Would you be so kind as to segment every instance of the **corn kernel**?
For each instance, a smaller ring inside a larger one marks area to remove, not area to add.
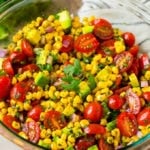
[[[12,127],[15,129],[20,129],[20,127],[21,127],[19,122],[15,121],[12,122]]]

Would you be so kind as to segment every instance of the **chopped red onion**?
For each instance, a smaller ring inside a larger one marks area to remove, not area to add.
[[[0,47],[0,58],[4,58],[8,52],[6,49],[1,49]]]
[[[141,87],[145,87],[149,86],[149,84],[147,80],[143,81],[141,81]]]
[[[49,26],[50,27],[47,27],[45,31],[48,33],[50,33],[54,31],[55,29],[53,27]]]

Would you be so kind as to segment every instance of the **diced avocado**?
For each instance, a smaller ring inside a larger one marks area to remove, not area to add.
[[[0,40],[2,40],[8,37],[8,32],[5,27],[1,26],[0,27]]]
[[[50,144],[46,143],[42,140],[39,140],[38,145],[42,146],[43,147],[49,149],[50,148]]]
[[[36,57],[36,64],[38,64],[42,65],[46,64],[46,61],[48,56],[47,51],[43,50],[39,51],[39,53]]]
[[[27,40],[28,39],[30,43],[34,45],[38,44],[41,38],[40,32],[38,30],[34,29],[33,29],[28,32],[27,33],[25,36]]]
[[[84,34],[93,32],[94,26],[87,25],[87,26],[82,27],[82,33]]]
[[[137,78],[135,74],[133,73],[129,75],[130,85],[131,83],[132,87],[139,87],[139,83]]]
[[[89,75],[88,80],[88,84],[91,90],[93,90],[96,86],[96,82],[94,77],[91,73],[91,75]]]
[[[97,145],[93,145],[86,150],[99,150],[99,149]]]
[[[49,79],[43,72],[39,72],[36,76],[34,81],[36,85],[43,87],[47,85],[49,83]]]
[[[79,95],[83,98],[85,98],[91,91],[91,90],[87,82],[83,81],[81,83],[80,81],[79,88]]]
[[[61,11],[61,12],[57,14],[59,20],[64,30],[70,28],[71,26],[71,17],[69,11],[65,10],[63,11]]]

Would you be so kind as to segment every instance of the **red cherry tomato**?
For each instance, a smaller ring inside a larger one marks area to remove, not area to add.
[[[109,40],[103,41],[100,46],[100,50],[102,50],[103,51],[105,55],[109,55],[113,56],[115,53],[115,49],[114,44],[115,40],[111,39]]]
[[[150,124],[150,107],[147,107],[143,109],[137,116],[137,120],[138,124],[142,126],[146,126]]]
[[[34,55],[33,49],[30,43],[25,39],[23,39],[21,43],[21,47],[24,54],[29,57],[33,57]]]
[[[53,110],[49,110],[51,111],[46,112],[44,120],[44,125],[46,128],[50,128],[52,130],[60,129],[64,127],[66,125],[66,121],[65,120],[60,112]]]
[[[136,114],[138,114],[140,112],[141,108],[141,102],[139,96],[135,93],[133,92],[131,88],[129,88],[126,92],[126,96],[125,97],[129,105],[129,109],[131,113]]]
[[[119,54],[118,54],[114,57],[114,61],[116,65],[119,69],[121,73],[126,71],[129,70],[129,69],[131,66],[133,62],[133,55],[130,53],[126,51],[124,52],[123,52]]]
[[[104,138],[101,137],[98,144],[99,150],[114,150],[114,147],[106,142],[104,139]]]
[[[34,142],[32,143],[37,143],[40,137],[40,127],[38,123],[33,120],[29,122],[26,122],[23,127],[23,131],[25,132],[29,139],[29,141]]]
[[[137,45],[135,45],[131,47],[127,50],[134,56],[138,56],[137,55],[139,51],[139,46]]]
[[[126,91],[130,88],[132,87],[130,85],[126,85],[128,86],[122,87],[120,88],[115,90],[115,94],[119,94]]]
[[[91,33],[86,33],[88,34],[83,34],[77,37],[77,39],[75,41],[74,46],[76,50],[77,51],[85,53],[93,52],[91,51],[96,50],[99,45],[99,43],[95,36]]]
[[[39,69],[39,67],[35,64],[29,64],[27,65],[26,65],[21,68],[20,67],[21,72],[29,71],[34,72],[38,71]]]
[[[150,92],[143,92],[143,97],[146,101],[150,102]]]
[[[102,116],[103,112],[101,104],[97,102],[92,102],[90,103],[85,107],[84,112],[84,118],[87,119],[88,119],[92,122],[99,122]]]
[[[39,121],[41,112],[43,111],[41,106],[39,105],[34,106],[28,113],[27,115],[30,119],[31,118],[36,121]]]
[[[136,134],[137,132],[137,121],[135,115],[131,113],[127,112],[121,112],[117,117],[116,121],[117,129],[118,127],[120,131],[122,136],[125,136],[130,137]]]
[[[135,73],[136,76],[138,76],[140,70],[139,59],[138,58],[134,58],[133,62],[129,70],[128,71],[131,75],[131,73]]]
[[[11,85],[11,79],[9,77],[5,76],[0,76],[0,100],[3,99],[7,98],[9,96],[9,92]]]
[[[21,63],[20,62],[25,60],[26,57],[25,54],[21,53],[23,52],[16,51],[14,52],[12,52],[9,56],[9,60],[10,58],[11,63],[19,63],[17,62]]]
[[[91,146],[95,144],[95,140],[93,136],[85,136],[87,137],[82,137],[78,139],[75,145],[75,150],[86,150]]]
[[[89,124],[84,130],[85,133],[88,134],[104,134],[106,131],[105,127],[99,124],[98,124],[92,123],[94,124]]]
[[[74,43],[73,38],[72,36],[68,35],[64,35],[62,39],[62,46],[60,50],[60,52],[69,52],[73,50],[73,48],[74,44],[72,43]]]
[[[112,110],[117,110],[121,109],[124,103],[124,101],[119,95],[115,94],[111,96],[110,96],[108,100],[108,104],[109,108],[114,109]]]
[[[99,39],[104,40],[111,39],[113,36],[113,30],[112,26],[110,22],[104,19],[96,19],[93,21],[94,29],[94,33]]]
[[[143,53],[139,58],[140,69],[143,69],[141,70],[149,68],[150,66],[150,61],[148,55],[149,54]]]
[[[10,129],[16,132],[19,132],[19,129],[15,129],[12,125],[13,121],[17,121],[18,120],[14,117],[10,115],[5,115],[3,118],[2,122]]]
[[[124,40],[124,41],[127,46],[132,47],[134,45],[135,41],[135,37],[133,33],[129,32],[125,32],[125,34],[124,32],[122,36]]]
[[[17,83],[11,88],[10,93],[10,98],[18,101],[24,102],[26,96],[27,88],[27,84],[24,82],[20,82],[18,83]]]
[[[9,58],[7,58],[3,61],[2,66],[2,68],[8,75],[13,76],[14,74],[14,70],[12,66],[12,64]]]

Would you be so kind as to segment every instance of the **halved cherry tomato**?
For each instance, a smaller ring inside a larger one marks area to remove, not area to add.
[[[20,69],[21,72],[29,71],[34,72],[39,70],[39,67],[35,64],[30,64],[26,65],[21,68]]]
[[[131,113],[135,114],[135,115],[139,113],[141,109],[141,102],[139,96],[135,93],[133,92],[131,88],[129,88],[126,92],[126,96],[125,97],[129,105],[129,109]]]
[[[116,121],[117,129],[118,127],[121,133],[121,135],[125,136],[130,137],[136,134],[137,132],[137,128],[138,130],[137,125],[137,121],[135,115],[131,113],[127,112],[121,112],[117,117]]]
[[[21,42],[21,47],[23,52],[26,56],[30,57],[34,56],[33,48],[32,47],[30,43],[25,39],[24,38]]]
[[[149,54],[144,53],[142,54],[141,54],[140,58],[139,56],[140,69],[143,69],[141,70],[146,69],[150,67],[150,61],[148,55]]]
[[[99,45],[99,42],[96,38],[92,33],[86,33],[88,34],[83,34],[77,37],[77,39],[75,41],[74,46],[76,50],[77,51],[85,53],[88,53],[93,51],[96,50]]]
[[[11,88],[10,93],[10,98],[15,100],[23,102],[25,100],[27,89],[27,83],[23,82],[19,82],[17,83]]]
[[[94,33],[99,39],[104,40],[111,39],[113,36],[113,29],[111,23],[105,19],[99,18],[101,19],[95,19],[92,24],[94,25]]]
[[[84,112],[84,118],[87,119],[88,119],[92,122],[99,122],[103,114],[103,112],[101,104],[97,102],[92,102],[90,103],[85,107]]]
[[[99,150],[114,150],[114,147],[106,142],[104,139],[104,138],[101,137],[98,144]]]
[[[96,18],[98,19],[94,19],[92,22],[92,25],[97,26],[110,26],[111,27],[112,26],[110,22],[107,20],[103,18]]]
[[[132,87],[130,85],[126,85],[128,86],[125,86],[115,90],[115,94],[119,94],[126,91],[130,88]]]
[[[43,111],[42,107],[39,105],[34,106],[28,113],[27,115],[30,119],[31,118],[36,121],[39,121],[41,112]]]
[[[98,124],[92,123],[94,124],[89,124],[84,130],[85,133],[88,134],[104,134],[106,131],[105,127],[99,124]]]
[[[73,44],[74,46],[73,42],[74,44],[73,37],[69,35],[64,35],[62,38],[62,46],[60,50],[60,52],[69,52],[73,50]]]
[[[52,130],[60,129],[64,127],[66,124],[65,118],[63,118],[62,114],[60,112],[53,110],[49,110],[51,111],[46,112],[44,120],[44,125],[46,128],[50,128]]]
[[[150,124],[150,107],[145,107],[137,116],[137,121],[139,125],[146,126]]]
[[[131,73],[135,73],[136,76],[138,76],[140,70],[139,59],[138,58],[134,58],[133,62],[129,70],[128,71],[131,75]]]
[[[121,109],[124,103],[124,100],[117,94],[115,94],[111,96],[108,98],[108,104],[109,108],[114,109],[112,110],[116,110]]]
[[[92,136],[85,136],[87,137],[82,137],[78,139],[75,145],[75,150],[86,150],[91,146],[95,144],[95,138]]]
[[[133,33],[129,32],[125,32],[125,34],[124,32],[122,36],[124,40],[124,41],[127,46],[132,47],[134,45],[135,41],[135,37]]]
[[[20,62],[25,60],[26,57],[24,53],[18,51],[14,51],[16,52],[12,52],[9,56],[9,60],[10,58],[11,63],[17,63],[15,62],[19,63],[17,62],[21,63]]]
[[[128,70],[131,66],[133,62],[133,55],[130,53],[126,51],[124,52],[123,52],[119,54],[118,54],[114,57],[114,61],[117,67],[119,68],[120,72],[124,72]]]
[[[8,75],[13,76],[14,74],[14,70],[12,66],[12,64],[9,58],[7,58],[3,61],[2,66],[2,68]]]
[[[33,142],[34,143],[38,142],[38,141],[40,137],[40,127],[38,123],[33,120],[32,121],[26,122],[24,125],[22,130],[25,132],[29,139],[29,141]]]
[[[150,92],[143,92],[143,97],[146,101],[150,102]]]
[[[110,88],[114,90],[116,89],[120,86],[122,79],[122,77],[119,73],[116,77],[116,79],[114,85]]]
[[[9,77],[5,76],[0,76],[0,100],[3,99],[7,98],[9,95],[9,91],[11,87],[11,79]]]
[[[19,132],[19,129],[15,129],[12,125],[13,121],[17,121],[18,120],[14,117],[10,115],[5,115],[3,118],[2,122],[10,129],[16,132]]]
[[[127,50],[134,56],[138,56],[137,55],[139,51],[139,46],[137,45],[135,45],[131,47]]]
[[[102,48],[100,48],[103,52],[104,50],[105,55],[109,55],[113,56],[115,53],[115,49],[114,44],[115,40],[111,39],[109,40],[103,41],[100,46]]]

